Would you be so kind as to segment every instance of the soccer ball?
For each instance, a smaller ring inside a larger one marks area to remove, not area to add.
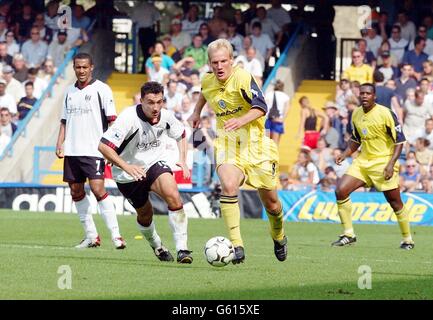
[[[221,236],[217,236],[212,238],[208,240],[205,246],[204,251],[207,262],[213,266],[217,267],[221,267],[225,266],[231,262],[234,256],[234,247],[230,240],[226,238]]]

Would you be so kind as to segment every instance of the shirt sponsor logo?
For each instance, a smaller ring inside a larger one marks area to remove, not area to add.
[[[155,140],[155,141],[147,143],[146,142],[138,143],[137,144],[137,149],[139,149],[141,151],[145,151],[150,149],[159,147],[161,145],[161,141],[159,140]]]
[[[233,110],[228,110],[224,112],[218,113],[216,113],[217,118],[218,117],[221,117],[229,115],[233,115],[239,112],[243,109],[240,105],[239,107]]]
[[[87,114],[92,112],[92,110],[91,108],[73,107],[67,107],[66,109],[66,113],[72,115],[80,115]]]
[[[85,100],[86,102],[90,102],[90,101],[92,97],[91,95],[85,95]]]
[[[218,104],[220,107],[220,108],[225,109],[226,107],[225,101],[224,100],[220,100],[219,99]]]

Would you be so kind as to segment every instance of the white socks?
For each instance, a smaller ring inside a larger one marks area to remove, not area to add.
[[[112,239],[113,239],[121,237],[120,235],[118,223],[114,205],[113,201],[106,196],[102,200],[98,201],[98,206],[103,219],[107,227],[111,233],[111,235]]]
[[[140,231],[147,240],[152,247],[155,248],[159,248],[163,245],[160,238],[156,231],[156,230],[153,220],[151,223],[148,227],[142,226],[137,220],[137,225]]]
[[[169,219],[169,223],[172,231],[176,247],[176,251],[184,250],[188,250],[187,243],[187,225],[188,219],[182,207],[180,210],[174,211],[169,210],[168,215]]]
[[[85,231],[86,237],[88,239],[95,240],[98,235],[95,224],[94,223],[91,211],[90,203],[88,198],[87,195],[81,200],[76,202],[75,201],[75,205],[79,216],[80,221],[82,224]]]

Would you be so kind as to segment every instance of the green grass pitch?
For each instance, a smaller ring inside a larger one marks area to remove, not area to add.
[[[106,229],[100,216],[94,218],[102,239],[101,248],[80,250],[72,248],[81,240],[82,230],[77,216],[72,214],[14,212],[0,209],[0,288],[0,299],[230,299],[433,299],[433,259],[432,241],[433,229],[428,227],[413,227],[416,248],[412,251],[404,251],[398,248],[400,238],[398,226],[355,225],[359,241],[355,246],[344,248],[333,248],[329,245],[341,231],[339,224],[286,223],[285,226],[289,241],[289,253],[287,261],[278,263],[273,253],[273,244],[268,234],[268,222],[260,220],[243,220],[241,224],[246,253],[246,262],[242,265],[217,268],[211,266],[204,260],[203,247],[206,241],[213,236],[226,235],[223,220],[189,219],[189,244],[195,260],[192,265],[180,265],[176,263],[163,263],[158,261],[145,240],[133,240],[138,233],[134,216],[120,216],[119,221],[122,233],[127,241],[127,249],[118,251],[113,248]],[[174,245],[166,216],[156,216],[155,220],[157,228],[165,244],[174,253]],[[372,290],[358,288],[358,268],[364,264],[371,268]],[[72,288],[68,290],[58,289],[59,269],[62,265],[70,266],[72,273]]]

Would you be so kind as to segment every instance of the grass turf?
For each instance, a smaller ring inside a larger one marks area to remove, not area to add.
[[[102,239],[101,248],[80,250],[72,248],[81,240],[82,230],[77,216],[70,214],[15,212],[0,209],[0,254],[2,261],[0,265],[0,299],[331,299],[433,299],[433,268],[431,236],[433,228],[423,227],[413,227],[416,248],[412,251],[405,251],[398,248],[400,238],[398,226],[356,225],[358,244],[347,248],[333,248],[329,245],[341,231],[339,224],[285,223],[289,243],[288,260],[282,263],[277,261],[273,253],[273,244],[268,234],[268,223],[261,220],[242,220],[241,227],[245,244],[246,262],[241,265],[216,268],[208,265],[203,256],[203,246],[210,237],[227,234],[222,220],[189,219],[189,244],[195,260],[192,265],[180,265],[176,263],[163,263],[158,261],[145,240],[133,240],[138,233],[133,216],[119,216],[119,222],[122,233],[127,242],[126,250],[114,250],[100,215],[94,218]],[[174,245],[166,217],[156,216],[155,220],[158,232],[174,255]],[[358,289],[358,267],[368,265],[372,271],[372,290],[362,290]],[[57,284],[61,275],[58,271],[61,265],[69,265],[72,271],[72,290],[60,290]]]

